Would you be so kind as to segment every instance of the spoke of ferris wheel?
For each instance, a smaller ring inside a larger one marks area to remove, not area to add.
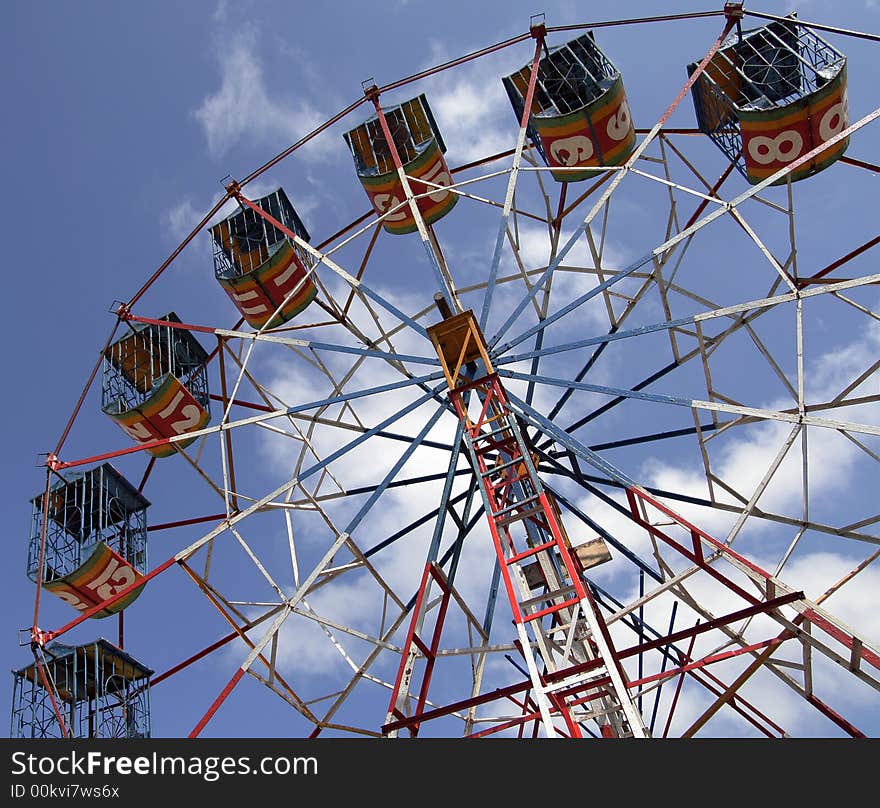
[[[574,482],[624,516],[629,517],[630,512],[615,499],[604,492],[599,486],[615,488],[626,488],[626,485],[612,479],[586,474],[576,469],[567,469],[555,459],[538,449],[538,453],[550,463],[550,467],[542,468],[542,472],[566,477]],[[880,537],[857,532],[851,527],[837,527],[813,521],[804,524],[803,519],[762,511],[755,514],[755,518],[796,528],[804,528],[836,537],[853,539],[876,545],[880,543]],[[665,499],[722,511],[736,515],[740,513],[742,506],[694,496],[653,486],[646,485],[641,487],[653,496]],[[568,508],[576,515],[575,507],[569,503]],[[615,540],[609,540],[607,534],[599,533],[613,544]],[[594,525],[579,516],[586,524]],[[621,546],[620,551],[626,553],[626,549]]]
[[[578,390],[631,399],[670,404],[689,408],[743,415],[760,420],[774,420],[792,423],[809,425],[873,435],[880,435],[880,427],[869,423],[848,422],[816,417],[796,412],[739,406],[709,401],[658,394],[643,393],[628,389],[605,386],[529,374],[505,370],[500,370],[499,375],[521,381],[534,382],[562,388]]]
[[[436,560],[436,564],[442,568],[449,564],[449,571],[447,577],[454,579],[457,566],[464,540],[481,521],[484,513],[483,505],[480,505],[477,512],[461,527],[455,539],[449,546],[440,558]],[[406,611],[411,610],[415,604],[419,593],[415,591],[406,604]],[[452,581],[448,580],[449,585],[452,586]]]
[[[663,282],[662,269],[673,252],[667,252],[661,260],[655,262],[655,274],[646,276],[642,287],[627,305],[624,311],[615,319],[612,314],[606,293],[606,303],[609,307],[609,316],[611,324],[608,334],[616,333],[623,322],[635,308],[637,302],[655,278],[663,301],[667,318],[672,318],[667,301],[667,296],[670,289],[687,296],[693,296],[686,290],[680,289],[671,282],[694,239],[694,233],[683,242],[683,248],[679,251],[668,282]],[[575,381],[581,381],[600,357],[609,343],[603,342],[593,352],[575,376]],[[689,167],[712,194],[716,194],[723,183],[732,171],[732,163],[712,186],[685,160],[685,164]],[[561,410],[570,397],[573,391],[565,391],[549,411],[548,418],[552,420]],[[673,216],[675,208],[674,196],[670,190],[670,201],[672,206],[670,224],[674,221],[675,230],[680,230],[677,214]],[[688,220],[688,225],[697,220],[708,203],[702,202]],[[544,330],[540,330],[535,350],[542,348]],[[661,139],[661,152],[666,166],[666,158],[665,139]],[[594,257],[594,262],[599,266],[599,259],[592,248],[592,239],[588,238]],[[672,345],[676,362],[680,362],[681,358],[675,349],[674,339]],[[767,294],[772,294],[778,283],[778,278]],[[532,373],[537,373],[537,358],[533,363]],[[705,301],[699,300],[700,305],[712,305]],[[675,153],[681,155],[673,145],[669,144]],[[590,232],[588,228],[587,233],[589,238]]]
[[[439,507],[418,517],[363,553],[365,557],[369,557],[379,552],[410,533],[419,527],[437,517],[441,512],[441,508]],[[457,504],[468,496],[468,491],[463,491],[448,500],[448,507]],[[445,479],[445,474],[431,475],[432,480]],[[429,550],[429,559],[436,558],[436,551],[432,554]],[[457,473],[472,473],[468,468]],[[375,485],[368,490],[375,490]],[[399,481],[405,484],[410,481]],[[392,488],[393,484],[387,487]]]
[[[316,504],[340,498],[357,496],[375,491],[376,484],[346,489],[334,493],[315,495],[312,498]],[[434,473],[394,481],[388,488],[397,488],[429,482],[441,481],[445,479],[445,473]],[[278,507],[287,511],[294,510],[312,500],[304,499],[286,501]],[[437,515],[439,509],[434,509],[429,516],[420,516],[420,525]],[[465,495],[460,494],[450,500],[450,504],[457,504]],[[471,473],[469,469],[460,469],[456,473],[456,477]],[[424,440],[420,444],[425,447],[430,447],[433,442]],[[413,442],[413,437],[409,436],[404,442],[409,443]],[[379,544],[384,546],[388,539]],[[378,545],[374,552],[382,547]],[[411,525],[415,527],[419,525]]]
[[[407,378],[399,381],[347,393],[341,393],[307,403],[272,411],[263,415],[227,422],[222,428],[231,429],[275,418],[289,416],[335,404],[403,388],[423,385],[443,377],[440,371],[418,377]],[[207,434],[214,431],[218,431],[219,427],[189,433],[185,436]],[[439,386],[432,391],[429,397],[433,397],[440,388]]]
[[[691,74],[678,94],[657,122],[637,146],[624,165],[617,169],[608,186],[594,204],[581,224],[577,227],[538,281],[488,342],[490,348],[494,348],[498,342],[520,315],[539,290],[549,278],[617,188],[630,169],[638,160],[658,134],[668,118],[703,72],[733,26],[735,20],[731,19],[726,22],[721,34]],[[590,297],[618,282],[652,259],[664,249],[681,240],[682,233],[675,238],[648,255],[646,259],[636,263],[592,291]],[[501,352],[531,335],[527,330],[519,339],[498,350]],[[574,309],[576,304],[562,309],[565,313]],[[579,298],[576,305],[586,301]],[[725,212],[726,208],[719,208],[721,213]],[[563,315],[557,312],[556,318]]]
[[[490,265],[487,286],[479,321],[480,328],[485,329],[487,323],[498,270],[500,263],[516,186],[531,113],[533,99],[538,76],[538,65],[544,40],[543,33],[536,36],[535,51],[530,71],[530,75],[514,153],[506,190],[504,205],[500,219],[492,259]]]
[[[304,598],[317,578],[326,568],[343,545],[351,542],[351,534],[382,495],[388,483],[390,483],[419,445],[420,441],[430,430],[445,411],[445,407],[438,407],[433,415],[427,422],[415,440],[404,452],[385,477],[383,481],[335,540],[319,562],[297,588],[293,595],[285,601],[284,608],[265,635],[254,647],[248,656],[193,731],[190,737],[197,736],[219,707],[268,642],[277,633],[289,614]],[[319,466],[337,458],[331,456],[302,474],[300,479],[307,477]],[[246,511],[226,521],[227,525],[232,528],[233,523],[238,521]],[[205,537],[190,548],[193,552],[209,538]],[[182,560],[192,554],[187,550],[177,556],[178,560]],[[362,441],[365,435],[351,443],[356,444]],[[426,397],[416,403],[424,403]]]
[[[450,586],[454,583],[464,541],[476,526],[481,523],[485,511],[481,500],[475,498],[477,487],[476,477],[472,477],[461,519],[455,519],[459,529],[455,538],[437,562],[438,566],[445,567],[448,563],[447,580]],[[470,509],[476,501],[478,506],[474,514],[470,515]],[[414,603],[416,595],[414,595],[410,606]]]
[[[291,486],[296,485],[345,455],[382,429],[415,409],[433,397],[434,390],[406,406],[376,426],[365,432],[360,436],[313,465],[299,474],[294,479]],[[418,446],[429,430],[424,428],[406,450],[405,456],[409,456]],[[446,408],[441,406],[429,422],[433,425]],[[376,495],[375,490],[370,498],[371,502]]]
[[[666,375],[694,357],[702,354],[705,348],[696,348],[687,354],[673,361],[646,377],[632,388],[633,391],[639,391]],[[626,396],[621,394],[565,427],[565,431],[572,432],[626,400]],[[737,320],[724,331],[712,338],[713,343],[717,343],[728,334],[745,324],[746,320]],[[824,409],[846,405],[841,402],[836,401],[823,405],[811,405],[805,408],[809,410]],[[715,426],[719,433],[733,424],[751,420],[740,413],[740,417],[727,422],[724,427]],[[763,309],[754,311],[750,316],[754,318],[768,309]],[[568,389],[560,401],[570,396],[573,391]],[[861,399],[855,403],[867,403],[870,399]],[[596,350],[602,349],[606,343]],[[554,412],[558,409],[554,406]],[[844,432],[845,436],[850,437]]]
[[[505,355],[496,360],[496,365],[510,364],[538,356],[543,356],[571,350],[577,350],[593,345],[599,345],[646,334],[705,322],[714,319],[756,310],[770,308],[781,304],[825,294],[834,294],[842,290],[880,283],[880,273],[824,285],[805,292],[796,293],[792,292],[723,307],[672,320],[647,325],[625,331],[613,330],[606,334],[577,341],[512,355]],[[535,329],[539,333],[544,331],[549,323],[543,320]]]
[[[601,394],[611,396],[620,396],[633,399],[684,406],[689,408],[693,406],[693,400],[682,397],[660,394],[644,393],[629,389],[619,388],[555,378],[543,375],[536,375],[508,370],[499,370],[498,374],[504,377],[526,382],[532,382],[557,387]]]
[[[574,301],[552,316],[550,321],[542,320],[537,328],[528,330],[516,339],[497,347],[497,343],[532,301],[568,253],[575,245],[589,223],[586,219],[572,234],[537,280],[488,343],[495,353],[500,354],[512,347],[571,311],[622,280],[649,262],[654,258],[654,252],[628,266]]]
[[[587,347],[616,341],[664,330],[672,329],[694,324],[694,316],[691,316],[639,327],[625,331],[620,331],[563,344],[546,347],[536,347],[536,349],[519,354],[504,354],[494,363],[498,366],[516,363],[530,359],[573,350],[579,350]],[[536,333],[543,334],[548,324],[545,320],[540,326]]]
[[[544,485],[547,490],[552,492],[554,496],[570,513],[596,533],[642,571],[646,573],[659,583],[663,582],[662,576],[618,539],[574,504],[554,486],[548,485],[545,481]]]
[[[555,257],[559,246],[559,239],[562,229],[562,212],[567,190],[567,186],[563,183],[560,189],[559,200],[557,208],[558,212],[556,220],[550,220],[552,215],[549,196],[541,183],[539,174],[539,182],[548,214],[547,224],[549,229],[550,249],[548,260],[552,261]],[[551,285],[548,281],[541,305],[538,305],[537,300],[533,301],[537,316],[540,322],[546,316],[551,297]],[[589,227],[587,230],[588,242],[599,279],[602,280],[601,269],[601,254],[596,251]],[[519,265],[526,288],[530,287],[529,279],[519,258],[518,249],[515,249],[515,256]],[[534,384],[530,383],[527,389],[525,399],[527,403],[532,404],[536,388]],[[534,349],[539,350],[543,347],[545,333],[542,329],[536,336]],[[534,375],[539,373],[541,357],[533,357],[530,370]],[[604,245],[606,221],[603,221],[602,234],[602,242]],[[492,575],[494,584],[494,576],[498,575],[500,568],[496,566],[496,572]],[[508,236],[513,243],[513,238],[508,232]]]
[[[399,320],[427,339],[427,333],[424,328],[403,312],[397,307],[362,281],[357,279],[341,267],[326,254],[318,250],[290,229],[250,200],[239,194],[237,197],[240,202],[268,221],[279,230],[287,235],[290,240],[315,258],[316,262],[311,271],[316,272],[319,265],[324,265],[341,278],[353,289],[371,299]]]
[[[426,357],[414,355],[394,353],[372,349],[294,338],[289,338],[273,334],[260,334],[253,332],[234,331],[223,329],[216,329],[214,333],[219,336],[239,339],[246,341],[266,342],[311,349],[350,354],[359,356],[379,358],[392,361],[434,365],[440,364],[437,357]]]
[[[420,445],[422,440],[434,426],[446,410],[445,405],[437,408],[433,415],[429,418],[410,446],[405,450],[377,488],[371,495],[345,529],[345,533],[349,534],[356,529],[364,517],[383,494],[388,485],[394,478],[412,454]]]
[[[666,364],[658,370],[650,374],[630,389],[639,391],[673,371],[691,359],[701,354],[701,348],[697,347],[687,354]],[[617,396],[565,427],[566,432],[573,432],[606,412],[627,400],[625,396]],[[742,321],[734,323],[720,335],[715,337],[715,341],[742,326]],[[564,396],[570,395],[573,391],[567,390]],[[561,402],[563,397],[559,397]],[[596,351],[601,350],[602,346]]]
[[[619,282],[681,241],[727,213],[775,182],[787,176],[794,170],[880,116],[880,109],[876,109],[831,138],[747,190],[665,241],[645,256],[637,260],[605,282],[588,291],[542,321],[496,349],[496,353],[503,353],[574,310],[606,289]],[[489,343],[493,349],[503,335],[516,320],[537,292],[552,273],[598,211],[596,206],[610,195],[617,186],[615,182],[633,159],[631,158],[603,194],[603,198],[598,201],[585,220],[574,232],[555,260],[550,263],[538,281],[514,310]],[[786,282],[797,291],[786,276]]]
[[[438,508],[438,516],[435,522],[431,542],[429,546],[427,557],[428,562],[436,560],[439,551],[454,480],[456,475],[461,448],[464,426],[463,421],[459,420],[456,430],[443,487]]]
[[[521,410],[522,415],[543,433],[589,463],[605,472],[612,479],[596,481],[607,485],[615,483],[625,488],[636,484],[609,463],[591,451],[570,435],[557,427],[511,393],[508,398]],[[695,497],[679,498],[709,507],[730,511],[739,515],[743,509],[735,506],[728,506],[715,502],[705,501],[697,502]],[[802,520],[790,519],[761,512],[760,518],[789,523],[796,526],[802,525]],[[818,531],[841,535],[841,529],[810,522],[809,527]],[[874,543],[880,543],[880,539],[864,534],[848,532],[847,536]],[[627,516],[628,512],[612,499],[603,495],[603,499]],[[662,496],[676,496],[670,492],[663,492],[652,489]],[[587,489],[599,494],[597,490],[586,484],[586,480],[581,480]],[[872,434],[880,434],[880,430],[874,429]]]
[[[634,481],[621,471],[587,447],[575,438],[547,419],[524,401],[507,390],[507,397],[521,416],[561,445],[568,449],[591,465],[607,474],[611,478],[628,486],[637,485]]]
[[[185,560],[206,543],[222,533],[230,526],[235,524],[265,506],[277,497],[283,494],[326,466],[337,460],[392,423],[403,417],[434,397],[446,386],[444,382],[419,398],[403,407],[375,426],[312,466],[301,474],[286,482],[273,491],[257,500],[251,505],[223,522],[207,534],[174,556],[175,560]]]
[[[387,333],[381,326],[369,303],[367,298],[362,296],[361,300],[372,316],[381,335],[380,341],[386,342],[392,348],[392,352],[383,352],[373,348],[365,349],[357,348],[349,350],[347,346],[335,346],[336,349],[346,353],[354,353],[359,355],[359,362],[367,358],[367,352],[372,352],[368,354],[381,358],[397,371],[408,378],[412,378],[412,374],[399,360],[394,358],[397,354],[391,345],[390,336],[411,323],[415,324],[415,318],[405,317],[406,322],[401,322],[396,328]],[[358,340],[368,345],[375,345],[378,343],[371,340],[352,324],[350,319],[346,317],[341,324],[355,335]],[[432,364],[439,364],[435,359],[409,357],[414,360]],[[248,358],[257,341],[251,339],[248,351]],[[428,388],[423,382],[418,380],[418,387],[427,392]],[[288,346],[298,352],[301,346],[288,342]],[[247,358],[241,366],[242,373],[246,373]],[[346,378],[354,372],[357,366],[352,366]],[[252,336],[244,332],[239,332],[244,334],[246,339]],[[442,400],[440,396],[434,396],[438,402]],[[271,340],[271,334],[270,341],[281,341],[285,338]],[[354,292],[361,293],[361,289],[354,289]],[[267,217],[273,222],[277,222],[271,217]],[[317,354],[313,352],[313,354],[317,361]],[[236,381],[236,390],[240,381]],[[261,215],[269,216],[264,211]],[[313,342],[310,347],[316,347]],[[419,330],[422,326],[416,326]],[[422,328],[422,334],[426,333]],[[322,365],[322,371],[326,372]]]

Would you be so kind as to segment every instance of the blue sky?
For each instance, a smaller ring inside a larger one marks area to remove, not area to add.
[[[600,12],[573,2],[554,2],[537,9],[518,3],[410,2],[313,4],[275,2],[199,3],[12,3],[0,39],[8,114],[5,130],[3,220],[12,224],[7,265],[5,444],[1,468],[7,529],[1,659],[6,670],[27,664],[29,651],[16,645],[17,630],[31,624],[33,586],[24,575],[31,498],[43,487],[40,453],[53,449],[114,320],[113,302],[129,298],[220,196],[226,175],[241,178],[361,95],[361,81],[372,77],[380,85],[525,31],[532,13],[543,10],[550,25],[659,13],[657,3],[626,0]],[[601,30],[598,40],[622,71],[637,127],[651,126],[686,79],[685,66],[707,50],[722,24],[716,19]],[[514,144],[516,129],[511,111],[499,111],[500,75],[529,61],[530,42],[424,83],[455,166]],[[365,106],[258,181],[257,190],[283,185],[318,243],[368,209],[341,134],[368,116]],[[807,274],[874,236],[876,176],[844,165],[798,185],[798,259]],[[174,568],[153,582],[127,616],[126,646],[145,664],[161,671],[229,630],[182,572]],[[138,314],[158,317],[173,308],[184,320],[228,329],[236,318],[213,277],[207,236],[201,235],[139,303]],[[808,364],[818,385],[843,386],[842,375],[869,367],[877,354],[866,320],[817,300],[810,320]],[[155,735],[186,735],[247,652],[232,645],[179,680],[163,683],[152,697]],[[838,525],[836,509],[867,517],[876,506],[877,467],[852,458],[844,444],[817,439],[815,467],[843,469],[816,477],[815,520]],[[727,304],[760,298],[769,283],[736,262],[734,224],[723,224],[695,246],[681,280]],[[302,735],[309,727],[258,682],[246,678],[206,730],[214,736]],[[637,186],[623,188],[609,228],[608,262],[624,265],[662,242],[662,192]],[[414,235],[406,248],[380,239],[372,282],[411,312],[430,302],[432,281]],[[177,457],[161,462],[146,491],[157,523],[205,512],[217,504]],[[463,206],[437,227],[461,283],[482,278],[497,228],[497,213],[454,223]],[[691,473],[693,449],[670,444],[668,451],[608,455],[614,463],[658,486],[691,493],[699,485]],[[716,380],[744,405],[773,407],[782,394],[770,370],[740,372],[750,347],[734,341],[718,359]],[[775,14],[798,8],[801,17],[857,30],[880,32],[880,5],[874,2],[767,2],[754,6]],[[830,40],[850,57],[850,108],[852,121],[876,108],[877,44],[835,36]],[[84,457],[126,446],[125,438],[100,412],[96,386],[65,446],[64,459]],[[767,425],[746,430],[741,441],[720,451],[719,463],[734,477],[741,473],[755,486],[782,438]],[[258,497],[289,477],[289,457],[262,435],[241,449],[243,487]],[[582,437],[587,443],[627,436],[641,417],[661,430],[688,422],[663,410],[634,408]],[[289,639],[291,680],[339,673],[313,645]],[[259,368],[294,401],[318,384],[309,373],[282,369],[283,357],[267,354]],[[830,546],[809,535],[809,551],[843,574],[872,548],[863,541]],[[198,528],[152,535],[149,558],[154,565],[206,533]],[[773,564],[791,536],[757,530],[742,540],[755,558]],[[632,371],[625,379],[612,368],[597,371],[594,382],[627,385],[661,364],[638,351],[625,357]],[[281,567],[275,522],[252,519],[255,540],[273,570]],[[417,497],[394,501],[369,530],[377,536],[424,503]],[[703,379],[696,373],[663,381],[655,391],[698,398]],[[877,124],[855,135],[849,155],[877,163]],[[755,225],[772,249],[784,249],[789,225],[769,215]],[[722,156],[707,143],[685,144],[713,180],[723,168]],[[855,703],[871,735],[880,732],[877,693],[865,690]],[[759,333],[769,344],[783,344],[794,323],[783,313]],[[67,607],[46,597],[40,625],[54,628],[71,617]],[[70,635],[80,641],[115,634],[115,620],[81,625]],[[803,734],[831,733],[831,725],[801,718],[787,702],[782,711]],[[787,478],[772,495],[779,511],[797,510],[796,485]],[[376,593],[355,583],[325,608],[347,614],[341,600],[373,599]],[[878,623],[847,602],[848,623],[876,631]],[[421,568],[416,553],[402,554],[384,570],[393,579],[399,567]],[[685,99],[670,121],[672,126],[693,126],[691,99]],[[678,1],[662,12],[713,10],[721,3]],[[143,459],[127,457],[118,464],[136,482],[143,470]],[[663,318],[657,305],[635,312],[632,326]],[[875,286],[853,294],[862,306],[878,309]],[[700,287],[697,271],[726,266],[707,287]],[[356,271],[358,250],[341,250],[339,264]],[[217,576],[247,578],[231,561]],[[608,577],[608,587],[622,595],[630,583]],[[566,372],[563,359],[549,360],[544,372]],[[8,715],[11,686],[6,680],[0,712]],[[819,596],[826,582],[801,571]],[[854,274],[874,273],[869,259],[854,265]],[[707,529],[727,530],[729,523],[706,517]],[[732,179],[729,197],[746,189],[744,181]],[[367,417],[381,420],[382,402],[378,401]],[[244,589],[257,593],[259,581],[248,579]],[[412,435],[424,420],[405,422]],[[782,204],[782,190],[767,195]]]

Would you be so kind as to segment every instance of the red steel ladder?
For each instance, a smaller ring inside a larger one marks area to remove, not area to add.
[[[554,498],[543,486],[515,414],[490,360],[480,329],[471,311],[465,310],[427,329],[446,374],[451,402],[464,428],[463,436],[474,473],[478,476],[484,507],[518,637],[517,645],[524,658],[532,685],[532,702],[536,704],[548,738],[562,733],[555,723],[561,717],[570,737],[582,737],[585,723],[595,719],[603,737],[647,737],[647,729],[629,694],[625,672],[615,652],[609,630],[584,580],[584,567],[570,544]],[[452,591],[437,564],[427,564],[404,646],[388,713],[388,728],[406,722],[413,736],[418,732],[419,716],[426,706],[428,685],[434,669],[442,626]],[[403,711],[409,699],[415,663],[422,656],[426,662],[413,713],[406,719]],[[430,590],[436,583],[442,593],[428,642],[423,640]],[[477,380],[472,378],[480,360],[487,372]],[[480,625],[462,602],[469,622],[482,632]]]

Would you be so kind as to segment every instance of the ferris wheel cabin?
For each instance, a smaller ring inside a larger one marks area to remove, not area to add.
[[[171,312],[159,320],[161,324],[130,323],[131,332],[110,345],[104,353],[102,394],[102,410],[109,416],[135,441],[142,443],[179,436],[202,428],[210,421],[209,398],[206,366],[207,352],[187,329],[172,326],[181,322],[175,313]],[[149,447],[146,451],[156,457],[165,457],[190,444],[195,438]]]
[[[257,329],[276,327],[294,318],[308,307],[317,294],[317,288],[309,272],[315,260],[288,236],[250,208],[244,208],[210,228],[213,248],[215,277],[249,325]],[[311,237],[282,187],[254,202],[263,210],[307,243]]]
[[[410,182],[411,189],[424,222],[429,225],[446,215],[457,203],[457,195],[443,188],[453,183],[444,156],[446,147],[425,96],[423,95],[382,111],[390,131],[395,151]],[[406,194],[395,163],[394,156],[377,115],[343,135],[353,155],[357,174],[377,214],[382,217],[384,230],[393,234],[406,234],[417,230],[415,217],[406,199]]]
[[[558,182],[580,181],[596,174],[595,168],[622,165],[634,150],[636,137],[621,75],[615,66],[596,44],[593,34],[589,32],[563,45],[552,48],[538,62],[538,74],[529,118],[528,135]],[[502,80],[518,120],[523,114],[531,72],[531,63]]]
[[[10,738],[60,738],[66,735],[76,738],[150,738],[151,732],[149,683],[153,672],[111,643],[102,638],[88,644],[76,646],[53,643],[42,650],[45,675],[51,684],[64,724],[62,728],[36,663],[13,672],[14,685],[12,717]]]
[[[692,95],[699,129],[706,133],[751,184],[757,184],[835,136],[848,126],[846,57],[792,17],[763,27],[731,34],[693,86]],[[804,163],[774,184],[802,179],[823,170],[844,154],[850,138],[844,138]],[[687,71],[692,74],[697,65],[690,64]]]
[[[147,539],[146,510],[150,503],[109,462],[95,468],[74,474],[50,487],[47,503],[45,492],[32,499],[32,525],[28,548],[27,575],[36,583],[40,574],[42,534],[46,532],[43,559],[42,587],[79,611],[84,611],[113,596],[142,577],[147,563]],[[142,588],[138,587],[124,597],[93,615],[97,618],[106,617],[127,607],[138,597]]]

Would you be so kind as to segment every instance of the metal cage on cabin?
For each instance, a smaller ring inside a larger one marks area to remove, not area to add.
[[[848,122],[846,95],[846,57],[792,16],[757,29],[735,32],[728,37],[692,88],[692,96],[699,129],[708,135],[747,180],[754,184],[829,139],[845,128]],[[826,167],[840,156],[848,144],[846,139],[794,170],[792,179],[801,179]],[[689,76],[697,68],[695,63],[688,66]]]
[[[597,45],[591,31],[565,44],[552,47],[539,61],[537,78],[531,115],[538,117],[555,117],[572,113],[584,108],[600,98],[620,75],[619,71]],[[502,79],[518,117],[522,115],[532,64],[527,64],[515,73]]]
[[[13,672],[13,693],[10,737],[36,739],[65,737],[65,731],[71,738],[149,738],[151,734],[150,707],[150,676],[154,673],[104,638],[85,645],[75,646],[53,643],[40,651],[45,677],[51,690],[47,690],[36,663]],[[64,721],[63,730],[52,702],[52,695]]]
[[[27,564],[27,575],[35,583],[39,578],[41,540],[45,528],[45,545],[43,564],[43,583],[51,583],[73,573],[87,561],[98,544],[103,543],[138,571],[143,572],[147,565],[147,534],[146,511],[150,502],[108,462],[95,468],[70,475],[49,488],[48,499],[44,493],[32,498],[32,515]]]
[[[435,140],[441,153],[446,153],[446,147],[425,95],[423,94],[383,111],[394,145],[404,166],[416,160]],[[389,145],[377,115],[342,136],[352,152],[358,176],[374,176],[396,171]]]
[[[104,355],[102,389],[102,408],[107,414],[116,415],[133,409],[146,402],[168,375],[174,376],[189,392],[204,409],[210,408],[206,366],[208,353],[188,330],[164,325],[129,323],[131,331],[108,347]],[[159,319],[171,323],[181,323],[176,313],[172,312]]]
[[[311,268],[315,260],[283,232],[249,207],[242,208],[211,228],[215,275],[219,281],[240,277],[256,270],[268,261],[278,250],[283,242],[289,242],[304,265]],[[306,242],[310,242],[310,235],[282,187],[277,189],[253,202],[259,207]]]

